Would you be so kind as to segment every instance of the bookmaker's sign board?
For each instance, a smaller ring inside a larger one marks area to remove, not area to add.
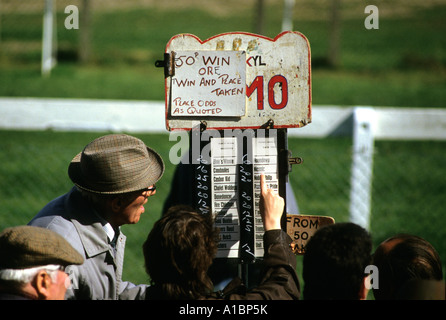
[[[217,258],[235,258],[244,264],[253,262],[264,255],[263,240],[264,228],[259,210],[260,192],[260,175],[264,173],[268,188],[273,189],[286,199],[286,183],[289,170],[289,153],[287,149],[287,128],[301,127],[311,122],[311,91],[310,50],[308,41],[302,33],[287,31],[280,34],[273,39],[248,33],[224,33],[203,41],[192,34],[182,34],[172,37],[166,47],[162,63],[157,62],[158,66],[164,66],[165,78],[166,127],[168,131],[181,130],[190,131],[189,159],[193,173],[192,189],[193,203],[199,213],[212,213],[220,233]],[[284,213],[282,221],[285,230],[286,217]]]
[[[190,130],[196,121],[206,120],[207,129],[250,128],[259,128],[269,121],[273,121],[275,128],[301,127],[311,122],[311,84],[310,51],[309,44],[305,36],[298,32],[287,31],[280,34],[274,39],[248,33],[227,33],[218,35],[203,41],[191,34],[182,34],[172,37],[166,47],[165,68],[169,70],[165,77],[166,103],[166,126],[169,131],[179,129]]]

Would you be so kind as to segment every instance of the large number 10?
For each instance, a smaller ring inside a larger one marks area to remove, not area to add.
[[[288,100],[288,88],[287,81],[285,77],[281,75],[274,75],[268,83],[268,103],[272,109],[280,109],[284,108],[287,104]],[[257,76],[251,84],[250,86],[247,86],[246,91],[247,96],[250,97],[255,90],[257,90],[257,110],[264,110],[264,85],[263,76]],[[281,91],[282,95],[280,103],[276,103],[274,92],[274,88],[276,84],[281,85]]]

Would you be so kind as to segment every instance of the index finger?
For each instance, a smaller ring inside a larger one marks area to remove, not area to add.
[[[262,174],[260,176],[260,183],[261,193],[266,192],[267,188],[266,179],[265,181],[265,176],[266,175]]]

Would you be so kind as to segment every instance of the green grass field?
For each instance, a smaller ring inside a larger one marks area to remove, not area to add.
[[[65,15],[61,11],[58,16],[58,34],[59,62],[49,78],[43,78],[40,73],[41,13],[18,13],[2,16],[2,49],[0,53],[0,96],[68,97],[79,98],[164,100],[163,71],[154,67],[155,61],[162,58],[165,46],[171,37],[180,33],[192,33],[203,39],[223,32],[238,31],[253,32],[254,14],[248,5],[239,6],[237,10],[219,14],[208,8],[188,7],[184,9],[136,8],[126,8],[114,11],[97,9],[93,13],[91,32],[92,36],[92,61],[84,66],[76,61],[80,30],[68,30],[63,27]],[[446,76],[446,41],[444,34],[446,28],[443,17],[446,13],[446,5],[411,8],[410,15],[386,14],[384,10],[392,5],[381,3],[382,13],[379,30],[367,30],[364,26],[364,6],[356,4],[353,8],[349,0],[345,5],[341,27],[340,54],[340,67],[334,70],[324,67],[323,62],[328,53],[329,25],[325,18],[329,12],[326,4],[318,8],[321,17],[300,12],[296,3],[294,29],[303,33],[309,40],[312,52],[313,66],[313,104],[430,107],[444,107]],[[273,1],[265,11],[264,35],[274,37],[281,31],[282,1]],[[29,49],[18,50],[19,45],[35,44]],[[309,3],[305,6],[318,6]]]
[[[129,7],[113,10],[94,10],[92,24],[92,56],[89,64],[81,64],[76,59],[79,31],[63,29],[64,14],[62,10],[58,15],[59,63],[48,78],[40,75],[40,49],[42,16],[40,12],[17,13],[1,16],[0,69],[0,96],[149,100],[164,100],[163,71],[154,67],[155,61],[162,58],[165,46],[171,37],[180,33],[192,33],[203,39],[223,32],[238,31],[253,32],[254,13],[248,5],[239,5],[236,10],[212,10],[212,1],[208,1],[209,8],[195,6],[139,8]],[[314,105],[352,105],[444,108],[446,87],[446,25],[444,21],[446,4],[426,5],[414,2],[395,1],[395,8],[383,1],[377,1],[380,11],[380,29],[367,31],[364,27],[364,5],[345,0],[342,11],[340,67],[333,70],[325,66],[329,38],[327,2],[302,1],[302,8],[296,3],[294,29],[306,35],[311,45],[313,63],[312,76],[312,97]],[[425,237],[438,249],[446,268],[446,190],[445,141],[376,141],[374,158],[371,230],[375,246],[387,237],[399,232],[409,232]],[[72,157],[94,138],[105,133],[94,132],[0,131],[0,205],[0,228],[27,223],[49,200],[66,192],[71,186],[67,173],[67,166]],[[290,177],[301,213],[333,216],[338,221],[348,221],[351,154],[351,137],[322,139],[288,139],[293,155],[304,157],[304,164],[294,167]],[[170,188],[174,167],[166,160],[166,173],[157,186],[157,195],[149,200],[143,217],[137,225],[122,227],[127,237],[126,261],[124,267],[124,279],[139,283],[149,282],[144,271],[141,246],[155,220],[160,216],[163,203]],[[274,37],[281,31],[282,1],[269,1],[265,16],[264,35]],[[137,134],[167,159],[171,145],[167,134]]]

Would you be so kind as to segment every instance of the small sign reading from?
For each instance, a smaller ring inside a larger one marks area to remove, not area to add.
[[[223,51],[181,51],[175,52],[175,74],[171,79],[171,116],[188,117],[195,117],[199,116],[210,117],[240,117],[245,115],[246,103],[246,56],[245,51]]]
[[[287,233],[293,241],[293,252],[296,254],[305,254],[305,247],[307,243],[316,231],[322,226],[335,223],[335,220],[331,217],[326,216],[308,215],[299,215],[287,214]]]

